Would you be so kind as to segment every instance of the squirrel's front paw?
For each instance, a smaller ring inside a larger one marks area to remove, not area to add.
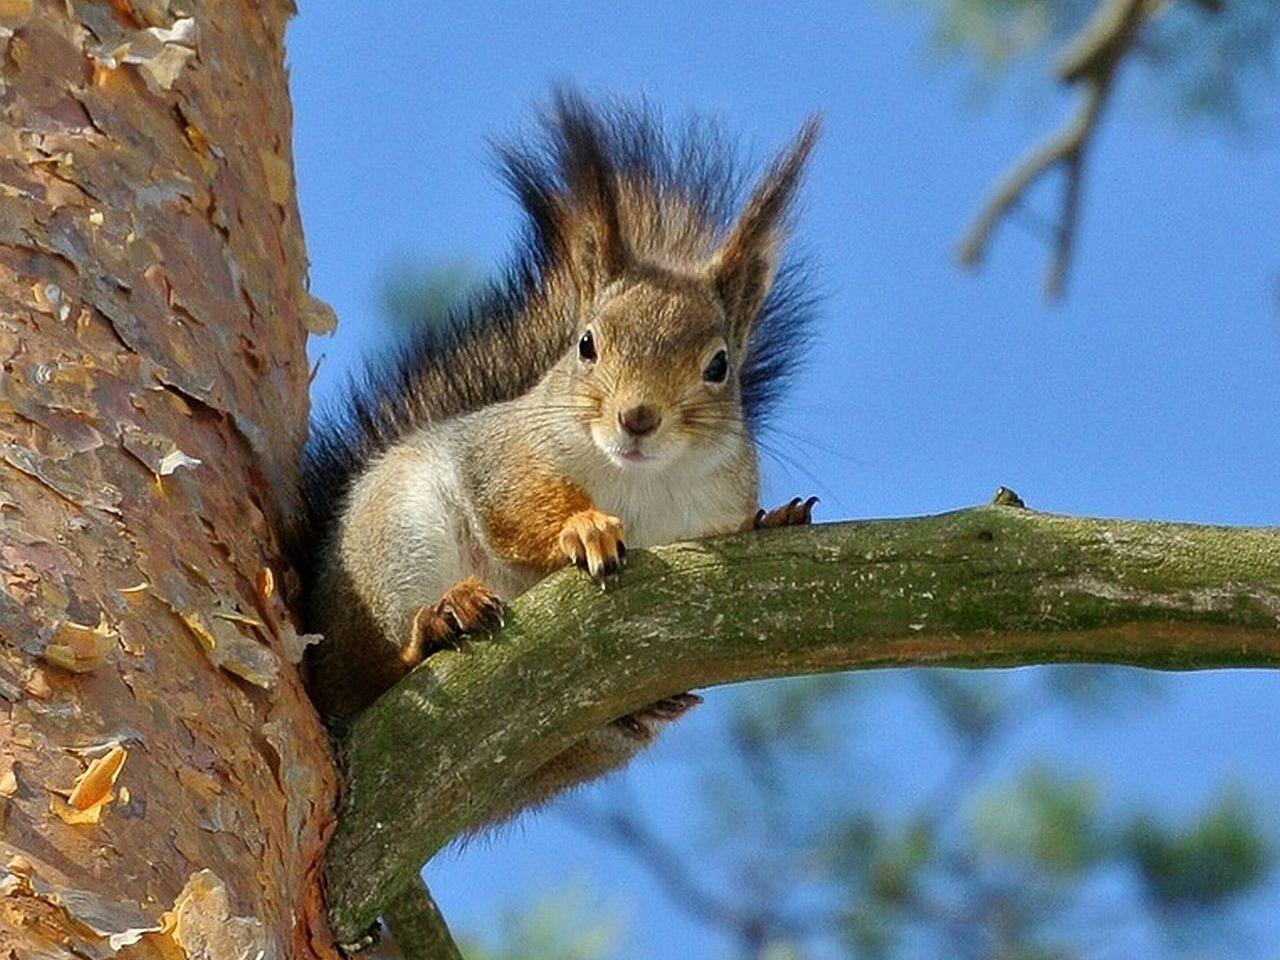
[[[503,603],[491,587],[478,578],[471,576],[460,581],[450,588],[436,606],[436,612],[452,623],[458,634],[464,634],[493,631],[503,626]]]
[[[578,512],[568,517],[561,529],[558,540],[560,550],[569,561],[586,570],[595,578],[616,571],[625,555],[625,546],[622,541],[623,529],[620,519],[592,509]]]
[[[411,626],[410,641],[401,652],[401,658],[408,666],[413,666],[437,650],[455,645],[459,637],[467,634],[491,631],[503,626],[503,607],[501,599],[487,584],[475,577],[468,577],[453,585],[436,604],[421,606],[415,615]]]
[[[759,529],[810,524],[812,517],[812,511],[819,498],[813,495],[807,499],[793,498],[788,504],[770,511],[759,510],[754,519],[753,525],[755,529]]]

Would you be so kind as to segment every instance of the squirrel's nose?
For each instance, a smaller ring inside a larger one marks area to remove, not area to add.
[[[649,405],[642,404],[625,411],[620,411],[618,415],[619,424],[624,431],[633,436],[641,437],[652,433],[661,424],[661,416],[655,408]]]

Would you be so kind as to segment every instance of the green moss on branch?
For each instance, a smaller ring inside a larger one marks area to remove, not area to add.
[[[604,592],[573,569],[551,576],[513,603],[501,634],[431,658],[358,719],[346,739],[347,797],[330,851],[328,882],[332,925],[340,939],[365,928],[431,855],[470,824],[482,821],[523,778],[589,730],[662,697],[687,689],[746,680],[839,670],[932,665],[987,667],[1076,662],[1109,662],[1170,669],[1280,665],[1280,531],[1069,518],[995,505],[918,519],[845,523],[764,532],[642,551]]]

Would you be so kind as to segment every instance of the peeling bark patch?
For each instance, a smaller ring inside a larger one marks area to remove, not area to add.
[[[161,923],[150,921],[145,912],[131,905],[112,901],[89,891],[50,884],[39,875],[50,870],[47,864],[34,864],[23,856],[14,856],[0,872],[0,930],[7,918],[18,916],[31,936],[29,951],[12,955],[23,958],[91,958],[95,960],[109,960],[125,947],[138,943],[146,934],[163,930]],[[77,941],[75,954],[68,950],[64,930],[75,930]]]
[[[20,956],[175,959],[175,940],[159,936],[160,914],[203,869],[225,882],[230,927],[259,929],[268,956],[333,957],[320,904],[319,863],[332,822],[334,773],[326,737],[289,662],[300,644],[278,591],[259,584],[264,567],[285,578],[274,530],[294,478],[307,415],[305,255],[293,192],[283,48],[284,6],[243,0],[198,4],[153,0],[0,0],[0,49],[6,47],[0,91],[0,639],[0,864],[17,855],[31,869],[0,874],[0,943]],[[217,906],[216,884],[195,884],[188,907]],[[123,770],[105,765],[114,744],[128,745]],[[199,924],[192,921],[187,944],[199,956]],[[83,811],[69,801],[80,776]]]
[[[155,436],[130,425],[125,428],[122,443],[123,447],[148,468],[158,480],[180,468],[194,468],[200,466],[202,461],[182,451],[172,439]]]
[[[13,796],[17,793],[18,787],[16,772],[12,761],[5,761],[0,764],[0,797],[8,798]]]
[[[128,753],[123,746],[115,745],[103,756],[94,760],[77,780],[65,803],[55,796],[51,802],[51,810],[64,822],[72,825],[100,823],[104,807],[115,799],[113,788],[122,770]]]
[[[255,578],[255,586],[257,590],[259,598],[264,601],[268,600],[275,594],[275,575],[271,567],[264,566],[260,568]]]
[[[293,631],[288,631],[284,638],[284,647],[286,659],[289,663],[295,666],[301,664],[307,648],[324,640],[322,634],[298,634]]]
[[[197,54],[196,23],[192,16],[175,20],[169,27],[152,26],[142,30],[122,31],[113,19],[95,18],[92,28],[99,38],[99,42],[90,46],[88,52],[99,71],[113,71],[125,63],[136,66],[152,92],[159,93],[171,89],[189,59]],[[100,84],[105,82],[100,72],[94,79]]]
[[[336,313],[329,304],[315,297],[309,297],[305,306],[302,321],[308,332],[317,335],[324,335],[332,333],[337,327],[338,319]]]
[[[222,619],[205,620],[199,613],[178,613],[178,616],[197,640],[212,664],[267,690],[276,684],[279,673],[279,661],[269,649],[258,642],[248,639],[231,623]]]
[[[36,456],[29,450],[11,445],[0,446],[0,457],[11,467],[37,480],[51,491],[75,506],[119,516],[119,490],[110,484],[104,484],[95,491],[80,490],[81,477],[78,470],[67,470],[63,464]]]
[[[128,753],[123,746],[116,745],[106,755],[93,761],[76,783],[68,799],[71,806],[81,812],[108,802],[111,796],[111,790],[119,777]]]
[[[119,640],[119,634],[108,626],[105,615],[102,615],[97,626],[92,627],[65,620],[59,622],[42,655],[45,660],[72,673],[86,673],[98,668],[106,659]]]
[[[237,916],[232,913],[226,884],[211,870],[204,869],[192,876],[176,900],[172,911],[166,915],[162,935],[167,935],[188,960],[263,960],[270,946],[263,923],[256,917]]]

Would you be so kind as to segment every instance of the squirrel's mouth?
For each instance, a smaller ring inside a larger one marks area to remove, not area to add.
[[[625,470],[638,469],[651,469],[668,461],[672,452],[665,438],[649,436],[642,438],[622,435],[618,432],[609,431],[596,424],[592,424],[590,430],[591,438],[595,446],[614,466]]]
[[[658,452],[652,449],[645,449],[637,443],[614,442],[596,443],[600,450],[617,466],[625,469],[651,466],[663,459]]]

